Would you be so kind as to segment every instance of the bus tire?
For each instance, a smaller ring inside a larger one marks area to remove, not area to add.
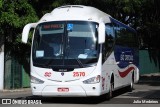
[[[100,97],[104,100],[110,100],[112,98],[113,92],[111,87],[111,83],[110,85],[109,92],[101,96],[103,97]]]
[[[114,85],[114,79],[113,75],[112,75],[110,83],[109,91],[106,96],[106,99],[109,100],[113,97],[113,93]]]
[[[133,71],[132,76],[131,82],[128,88],[128,91],[131,92],[132,92],[133,88],[134,80],[134,73]]]

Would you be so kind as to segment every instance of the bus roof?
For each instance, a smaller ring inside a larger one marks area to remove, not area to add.
[[[45,14],[39,21],[39,23],[47,21],[58,21],[73,20],[77,20],[90,21],[99,22],[104,21],[102,22],[106,23],[114,22],[128,29],[133,32],[137,32],[134,29],[128,26],[113,18],[108,14],[107,14],[96,8],[90,6],[78,5],[67,5],[59,7],[56,8],[50,13]]]
[[[78,20],[93,21],[98,22],[102,21],[106,22],[110,22],[110,21],[109,17],[111,16],[101,11],[100,10],[93,7],[80,5],[65,5],[67,6],[63,6],[56,8],[50,13],[45,14],[41,19],[40,22],[43,21],[41,22],[46,21],[53,21],[68,20]]]

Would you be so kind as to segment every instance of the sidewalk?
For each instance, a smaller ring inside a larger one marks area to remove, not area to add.
[[[154,83],[158,83],[156,82],[160,83],[160,73],[155,73],[151,74],[146,74],[140,75],[139,83],[140,81],[140,83],[144,82],[145,83],[149,82],[152,83],[153,82]]]
[[[19,89],[5,90],[0,90],[0,98],[11,98],[11,95],[13,99],[14,97],[17,98],[18,97],[31,95],[31,89],[29,88],[21,88],[23,89]]]

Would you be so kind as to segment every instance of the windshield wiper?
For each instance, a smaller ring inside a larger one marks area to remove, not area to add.
[[[81,68],[84,68],[84,66],[82,62],[78,59],[76,59],[76,60]]]

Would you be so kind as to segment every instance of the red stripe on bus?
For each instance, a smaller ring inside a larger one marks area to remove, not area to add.
[[[130,72],[136,68],[133,67],[131,67],[126,70],[122,72],[121,72],[118,70],[120,76],[123,78],[127,76],[129,72]]]

